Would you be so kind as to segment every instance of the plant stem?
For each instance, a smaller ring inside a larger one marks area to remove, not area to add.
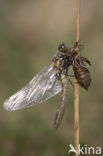
[[[75,83],[74,88],[75,86],[74,97],[74,114],[75,124],[74,122],[75,126],[75,148],[77,152],[75,155],[75,156],[79,156],[78,152],[79,154],[79,83],[78,85],[76,78],[74,82]],[[79,38],[79,34],[80,20],[80,0],[76,0],[77,2],[77,14],[76,12],[77,18],[77,34],[76,39],[78,42]]]

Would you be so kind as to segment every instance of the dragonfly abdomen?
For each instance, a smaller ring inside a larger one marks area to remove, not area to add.
[[[68,79],[66,76],[66,78],[61,80],[62,84],[62,89],[61,102],[57,111],[54,122],[54,127],[56,130],[59,126],[62,120],[65,110],[67,98],[68,90]]]

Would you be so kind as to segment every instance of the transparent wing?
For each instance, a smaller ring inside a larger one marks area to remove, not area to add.
[[[61,85],[59,81],[56,76],[56,72],[54,68],[52,63],[51,65],[45,68],[34,77],[25,87],[16,93],[12,96],[10,97],[5,101],[3,107],[4,105],[5,110],[10,111],[12,111],[28,107],[41,103],[47,100],[53,96],[57,94],[61,91]]]

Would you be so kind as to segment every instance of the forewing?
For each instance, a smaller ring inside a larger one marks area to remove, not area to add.
[[[28,107],[41,103],[47,100],[53,96],[57,94],[61,91],[61,84],[59,80],[57,79],[56,72],[53,66],[53,64],[49,65],[51,66],[46,67],[33,78],[25,87],[16,93],[12,96],[7,99],[4,103],[4,106],[5,110],[10,111],[12,111]]]

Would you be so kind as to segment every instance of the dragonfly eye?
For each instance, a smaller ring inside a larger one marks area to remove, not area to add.
[[[58,50],[65,53],[66,51],[67,53],[68,48],[66,44],[63,43],[59,45]]]

